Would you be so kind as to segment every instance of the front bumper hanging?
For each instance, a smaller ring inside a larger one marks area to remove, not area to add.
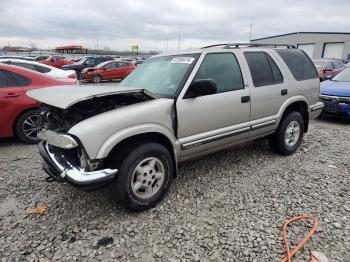
[[[43,168],[48,175],[58,181],[67,181],[70,183],[79,187],[82,186],[87,186],[97,184],[111,180],[114,178],[118,170],[116,169],[105,169],[93,171],[88,172],[81,168],[75,165],[66,157],[59,151],[55,152],[55,147],[50,145],[45,141],[41,141],[38,145],[39,152],[43,160]]]

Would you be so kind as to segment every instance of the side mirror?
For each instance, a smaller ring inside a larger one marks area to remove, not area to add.
[[[214,94],[217,92],[217,86],[214,80],[209,78],[207,79],[202,79],[194,80],[189,87],[189,89],[185,97],[186,98],[192,98],[209,95]]]
[[[105,71],[108,69],[104,67],[103,66],[102,70]]]

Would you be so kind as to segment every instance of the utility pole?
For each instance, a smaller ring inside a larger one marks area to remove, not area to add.
[[[180,51],[180,47],[181,37],[181,26],[179,26],[178,42],[178,53]]]
[[[252,35],[252,26],[254,25],[250,24],[250,33],[249,40],[251,43]]]
[[[167,37],[166,42],[166,52],[164,53],[168,54],[168,43],[169,39]]]

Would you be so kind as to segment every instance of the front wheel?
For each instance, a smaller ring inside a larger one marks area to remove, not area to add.
[[[112,186],[116,200],[123,206],[128,209],[134,211],[143,211],[154,207],[158,202],[162,200],[169,189],[173,178],[174,164],[171,156],[168,150],[162,145],[155,143],[147,143],[137,147],[128,154],[120,164],[113,162],[113,164],[119,166],[117,177]]]
[[[93,83],[100,83],[101,81],[101,76],[99,75],[95,75],[92,80]]]
[[[276,153],[284,155],[290,155],[294,153],[301,144],[304,132],[304,121],[302,115],[298,112],[292,112],[285,116],[276,132],[269,140],[270,146]]]

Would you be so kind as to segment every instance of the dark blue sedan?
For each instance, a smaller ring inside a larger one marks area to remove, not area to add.
[[[321,101],[325,103],[324,113],[335,114],[350,117],[350,68],[347,68],[331,79],[327,81],[321,83],[320,93],[320,97]]]

